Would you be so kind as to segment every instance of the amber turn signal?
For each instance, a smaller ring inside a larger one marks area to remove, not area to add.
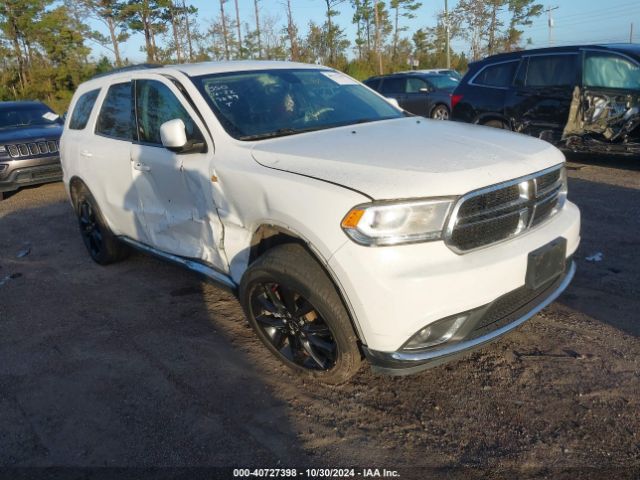
[[[341,224],[342,228],[355,229],[366,210],[358,209],[352,209],[343,219]]]

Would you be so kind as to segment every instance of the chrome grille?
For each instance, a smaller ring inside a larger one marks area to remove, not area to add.
[[[456,205],[448,224],[445,236],[445,240],[448,246],[458,253],[463,253],[490,245],[519,235],[540,224],[549,218],[561,208],[566,197],[566,175],[563,166],[556,166],[538,173],[475,191],[463,196]]]
[[[35,143],[36,142],[6,145],[6,148],[11,158],[17,158],[29,156],[34,156],[54,153],[58,152],[58,142],[55,140],[48,140]]]

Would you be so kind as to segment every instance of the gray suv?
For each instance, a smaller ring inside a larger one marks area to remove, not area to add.
[[[62,131],[63,120],[43,103],[31,101],[18,101],[16,102],[0,102],[0,200],[2,200],[7,192],[14,191],[21,187],[62,180],[62,175],[59,153],[59,141]]]

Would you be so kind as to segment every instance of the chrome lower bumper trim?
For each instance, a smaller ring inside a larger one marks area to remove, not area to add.
[[[485,335],[473,339],[426,351],[410,352],[397,351],[393,352],[382,352],[363,348],[367,357],[375,371],[395,375],[406,375],[416,373],[420,371],[449,361],[460,355],[480,347],[502,336],[516,328],[535,315],[559,297],[569,284],[574,276],[576,268],[575,262],[571,262],[570,266],[560,284],[539,303],[512,322]]]

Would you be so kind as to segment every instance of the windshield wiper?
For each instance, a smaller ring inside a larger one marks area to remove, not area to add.
[[[255,140],[280,137],[291,135],[323,129],[324,127],[313,126],[315,127],[301,128],[281,128],[274,131],[261,134],[248,135],[240,137],[241,140]]]
[[[316,126],[304,128],[295,128],[287,127],[278,129],[274,131],[261,134],[249,135],[239,137],[240,140],[256,140],[279,137],[314,131],[316,131],[353,125],[357,124],[368,123],[396,118],[394,117],[383,117],[379,118],[366,118],[350,121]]]

